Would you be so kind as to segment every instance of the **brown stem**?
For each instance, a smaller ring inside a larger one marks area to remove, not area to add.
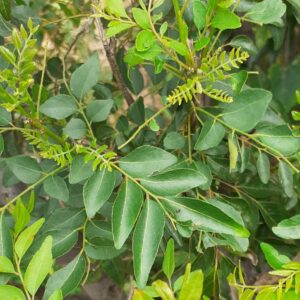
[[[131,94],[125,84],[123,78],[116,60],[115,47],[115,40],[113,39],[109,39],[105,37],[104,31],[101,20],[100,18],[95,18],[95,22],[97,31],[101,41],[102,41],[106,55],[114,76],[116,81],[117,85],[122,92],[129,107],[133,102],[134,104],[134,100]],[[93,6],[93,13],[96,14],[96,10]]]

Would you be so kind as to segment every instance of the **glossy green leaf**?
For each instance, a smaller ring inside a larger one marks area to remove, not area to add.
[[[57,290],[50,296],[48,300],[63,300],[63,295],[61,290],[59,290],[61,289]]]
[[[274,149],[277,155],[279,151],[282,155],[287,156],[291,155],[300,150],[300,138],[293,135],[293,134],[289,127],[285,125],[279,126],[265,127],[258,130],[255,134],[259,139],[259,140],[272,149]]]
[[[225,122],[234,129],[236,129],[247,132],[251,130],[256,126],[259,121],[261,121],[272,98],[272,94],[266,90],[260,89],[248,89],[243,91],[237,96],[236,100],[231,104],[227,105],[222,114],[222,117]]]
[[[53,97],[49,99],[44,103],[41,105],[40,110],[42,113],[49,117],[59,120],[66,118],[75,113],[78,109],[77,105],[73,97],[66,95],[61,94]]]
[[[175,216],[178,221],[183,222],[192,221],[194,225],[206,231],[210,232],[221,233],[242,237],[249,237],[249,231],[231,217],[226,214],[220,209],[212,205],[208,202],[203,201],[191,198],[163,198],[163,205]]]
[[[11,8],[12,4],[11,0],[0,0],[0,12],[3,18],[7,21],[9,21],[11,18]]]
[[[112,215],[112,228],[115,246],[118,250],[122,248],[129,235],[132,230],[137,219],[144,200],[143,195],[141,188],[131,181],[126,178],[120,189],[114,203]]]
[[[79,183],[92,176],[93,172],[92,166],[92,162],[89,162],[85,163],[84,161],[84,157],[82,156],[75,156],[72,161],[70,168],[69,180],[70,184],[75,184]]]
[[[8,226],[6,219],[5,214],[0,214],[0,256],[4,256],[10,258],[8,259],[12,259],[13,255],[13,247],[12,238],[10,233],[10,229]]]
[[[88,119],[92,122],[101,122],[106,120],[107,119],[114,104],[114,101],[110,99],[106,100],[95,100],[90,103],[87,107],[87,115]]]
[[[252,21],[253,22],[260,24],[281,24],[282,21],[281,18],[284,14],[286,10],[286,5],[280,0],[266,0],[259,2],[252,6],[250,10],[246,13],[246,18]]]
[[[14,265],[13,264],[10,259],[4,256],[0,256],[0,273],[15,273]]]
[[[82,99],[96,84],[99,81],[100,77],[100,67],[99,63],[98,54],[94,54],[82,65],[78,68],[76,70],[72,75],[71,78],[70,86],[73,93],[78,99]]]
[[[226,8],[224,8],[218,7],[214,16],[211,22],[212,27],[218,29],[222,30],[231,29],[236,29],[241,27],[241,22],[239,16],[234,13],[230,10]]]
[[[273,269],[278,270],[282,269],[282,266],[290,261],[290,259],[286,256],[281,254],[271,245],[267,243],[260,243],[261,250],[262,250],[266,259],[268,263]]]
[[[155,43],[156,42],[156,38],[154,34],[153,34],[151,30],[144,30],[139,32],[136,38],[135,43],[136,50],[142,52],[149,50]]]
[[[87,127],[84,121],[80,119],[76,118],[74,118],[70,120],[67,125],[64,129],[63,131],[65,135],[73,139],[79,139],[84,137],[87,131]]]
[[[162,149],[151,146],[145,145],[136,149],[124,157],[119,160],[119,164],[122,169],[127,173],[132,176],[136,178],[141,178],[146,177],[153,174],[154,172],[158,172],[168,167],[177,162],[177,158],[173,155],[167,152]]]
[[[205,175],[198,171],[191,169],[176,169],[157,174],[150,177],[144,178],[140,180],[142,185],[150,191],[157,195],[166,196],[173,196],[191,189],[196,187],[207,183],[208,179]]]
[[[166,250],[164,256],[163,262],[162,269],[164,273],[167,277],[170,280],[172,276],[175,269],[175,262],[174,245],[174,241],[173,239],[169,239]]]
[[[179,300],[197,300],[201,298],[203,290],[203,286],[204,276],[202,271],[198,269],[198,271],[191,272],[188,276],[185,276],[183,284],[181,290],[179,294]]]
[[[65,266],[54,273],[50,277],[47,282],[44,295],[44,299],[48,299],[48,297],[52,295],[56,290],[60,289],[64,297],[74,290],[80,283],[84,275],[85,271],[85,261],[82,255],[77,255],[74,259]]]
[[[133,241],[133,259],[134,271],[138,287],[143,288],[147,283],[149,274],[157,254],[158,250],[164,231],[165,220],[164,213],[160,206],[155,202],[151,200],[147,200],[145,203],[134,232]]]
[[[262,183],[267,184],[270,178],[270,163],[269,159],[267,155],[261,152],[259,152],[259,155],[257,161],[257,168],[259,177]]]
[[[46,277],[49,273],[51,269],[53,264],[52,253],[52,237],[48,236],[43,243],[39,250],[35,254],[31,260],[27,268],[24,276],[24,280],[25,286],[32,296],[35,295],[38,289]]]
[[[278,174],[280,182],[284,190],[284,191],[288,197],[292,197],[294,192],[293,180],[293,176],[292,171],[289,165],[283,161],[281,160],[280,159],[279,164]]]
[[[192,4],[193,12],[193,19],[194,23],[197,28],[197,29],[201,30],[205,27],[206,21],[206,17],[207,11],[206,7],[202,1],[200,0],[193,0]]]
[[[31,184],[37,181],[41,176],[42,171],[41,170],[40,166],[35,159],[32,158],[28,156],[13,156],[6,160],[6,162],[8,167],[17,178],[24,183],[29,184]]]
[[[147,11],[143,10],[144,9],[136,8],[134,7],[132,10],[133,17],[136,23],[143,29],[149,29],[151,28],[150,23],[149,17]]]
[[[102,169],[101,171],[96,171],[94,175],[85,183],[83,191],[84,203],[87,215],[89,218],[93,218],[97,212],[110,197],[114,188],[116,179],[116,175],[114,171],[110,172],[106,169]]]
[[[300,239],[300,216],[299,214],[294,216],[289,219],[286,219],[280,222],[277,226],[272,228],[273,232],[278,236],[284,239]]]
[[[15,251],[18,256],[19,260],[20,260],[29,248],[31,245],[33,241],[35,236],[43,225],[46,219],[42,218],[41,218],[23,231],[19,236],[15,244]]]
[[[18,288],[13,286],[5,285],[0,285],[0,299],[3,300],[26,300],[26,298],[23,292]]]
[[[67,202],[69,199],[69,191],[66,183],[62,177],[55,175],[50,177],[49,177],[44,181],[43,186],[45,191],[49,196],[54,198],[58,200],[63,200],[61,201]]]

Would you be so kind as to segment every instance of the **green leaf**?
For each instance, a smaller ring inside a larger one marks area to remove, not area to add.
[[[63,296],[66,296],[76,288],[78,287],[84,275],[85,271],[85,261],[83,255],[77,255],[74,259],[65,266],[52,274],[48,280],[45,288],[44,299],[48,299],[56,290],[61,290]]]
[[[158,124],[155,119],[153,120],[151,120],[149,124],[149,127],[152,131],[157,132],[161,129],[160,128]]]
[[[228,139],[229,155],[230,153],[229,159],[230,157],[230,174],[236,168],[238,159],[238,149],[236,144],[235,137],[234,133],[230,133],[232,134],[229,134]]]
[[[286,219],[282,221],[276,226],[272,228],[273,232],[278,236],[284,239],[300,239],[300,214],[298,214],[289,219]]]
[[[77,105],[73,97],[66,95],[61,94],[50,98],[46,102],[41,105],[40,110],[42,113],[49,117],[53,118],[57,120],[61,120],[66,118],[75,113],[78,109]]]
[[[13,247],[12,238],[10,233],[10,229],[7,224],[4,213],[0,214],[0,256],[4,256],[10,258],[8,259],[12,259],[13,255]]]
[[[145,203],[137,224],[134,232],[133,239],[133,257],[134,271],[138,287],[142,288],[146,285],[150,271],[155,260],[162,237],[164,232],[164,228],[165,222],[164,213],[160,206],[155,202],[151,200],[147,200]]]
[[[175,40],[171,40],[171,42],[169,42],[168,46],[182,56],[186,56],[188,53],[188,49],[186,45],[181,42]]]
[[[114,104],[114,101],[110,99],[108,100],[95,100],[90,103],[87,107],[87,115],[88,119],[92,122],[101,122],[106,120],[107,119]]]
[[[132,300],[152,300],[154,299],[141,290],[135,289],[133,293],[133,295]]]
[[[61,290],[59,290],[61,289],[57,290],[50,296],[48,300],[63,300],[63,295]]]
[[[11,113],[7,111],[7,110],[2,107],[0,107],[0,126],[4,126],[9,125],[12,121]]]
[[[193,0],[192,4],[193,12],[193,19],[194,23],[198,30],[202,30],[205,27],[206,21],[207,8],[201,0]]]
[[[126,18],[128,17],[124,7],[123,1],[121,0],[105,0],[105,7],[106,11],[107,11],[112,14],[116,16],[117,17],[121,17]]]
[[[220,209],[207,202],[191,198],[163,198],[163,204],[176,218],[179,222],[183,222],[192,221],[194,225],[203,230],[210,232],[221,233],[242,237],[249,237],[249,231],[231,217],[226,214]]]
[[[166,196],[174,196],[178,194],[189,190],[196,187],[207,183],[208,179],[205,175],[198,171],[191,169],[175,169],[154,175],[150,177],[144,178],[140,180],[142,185],[150,191],[157,195]]]
[[[162,300],[173,300],[175,299],[172,291],[167,283],[161,280],[156,280],[152,285],[155,291],[159,296]]]
[[[251,38],[246,35],[237,35],[231,40],[229,44],[234,47],[237,48],[241,48],[241,49],[246,51],[249,52],[250,55],[257,55],[258,51],[257,47],[251,39]]]
[[[200,39],[195,43],[194,47],[196,51],[199,51],[206,47],[210,42],[210,38],[209,37],[205,37]]]
[[[50,177],[49,177],[44,181],[43,186],[45,191],[49,196],[54,198],[58,200],[63,200],[61,201],[67,202],[69,199],[69,191],[67,185],[65,181],[62,177],[55,175]]]
[[[292,197],[294,193],[293,182],[293,175],[290,166],[286,163],[281,160],[279,162],[279,166],[278,173],[280,182],[284,190],[284,191],[288,197]]]
[[[23,231],[19,236],[15,244],[15,251],[18,256],[19,260],[21,260],[23,256],[29,248],[33,242],[35,236],[43,225],[45,221],[45,218],[41,218]]]
[[[76,70],[72,75],[71,78],[70,86],[73,93],[78,99],[82,99],[96,84],[99,81],[100,77],[100,67],[99,63],[98,54],[94,54],[82,65],[78,68]]]
[[[197,271],[192,272],[187,276],[185,275],[183,285],[179,294],[179,296],[178,300],[196,300],[200,299],[202,295],[203,289],[204,276],[202,271],[201,270],[197,270]]]
[[[280,0],[265,0],[254,4],[251,8],[246,14],[245,17],[249,20],[256,23],[261,24],[281,24],[282,22],[281,18],[285,13],[286,9],[286,5]]]
[[[173,155],[159,148],[147,145],[145,145],[136,149],[124,157],[119,160],[119,164],[122,169],[127,173],[132,176],[136,178],[141,178],[146,177],[153,174],[154,172],[158,172],[168,167],[177,162],[177,158]]]
[[[122,32],[127,30],[128,29],[133,27],[133,24],[124,23],[121,21],[112,21],[108,23],[108,28],[106,31],[106,37],[108,38],[113,37]]]
[[[286,0],[292,5],[293,9],[293,12],[296,19],[299,24],[300,24],[300,4],[298,0]]]
[[[110,172],[106,169],[102,169],[101,171],[97,171],[85,184],[83,190],[84,203],[87,215],[89,218],[93,218],[97,212],[110,197],[114,188],[116,179],[116,174],[114,171]]]
[[[0,133],[0,156],[1,156],[4,150],[4,140],[2,135]]]
[[[137,219],[144,200],[143,195],[142,189],[130,180],[126,179],[125,180],[120,189],[114,203],[112,215],[112,228],[115,247],[118,249],[122,248],[129,235],[132,230]]]
[[[87,129],[85,122],[83,120],[75,118],[73,118],[68,122],[67,126],[63,129],[63,133],[67,136],[73,139],[78,139],[82,138],[86,135]]]
[[[30,220],[30,214],[27,208],[23,203],[21,199],[18,199],[15,207],[13,211],[13,216],[15,220],[14,230],[14,234],[17,235],[29,224]]]
[[[92,166],[92,162],[89,162],[85,163],[84,161],[84,157],[82,156],[77,156],[73,158],[72,163],[70,169],[69,180],[70,184],[76,184],[83,181],[88,178],[92,176],[93,172]]]
[[[292,131],[290,129],[287,125],[283,125],[279,126],[265,127],[258,130],[255,134],[259,139],[262,142],[271,148],[285,156],[289,156],[299,151],[300,147],[300,138],[293,135]]]
[[[27,184],[31,184],[36,182],[41,176],[42,171],[39,165],[36,160],[28,156],[13,156],[15,157],[8,158],[6,161],[8,167],[15,176],[22,182]]]
[[[183,148],[185,144],[185,139],[180,133],[176,132],[169,132],[164,139],[163,144],[164,144],[164,148],[172,150],[177,150]]]
[[[136,124],[140,125],[144,123],[145,119],[145,109],[144,105],[143,98],[140,97],[139,99],[132,104],[130,106],[128,110],[128,118],[133,122]]]
[[[222,30],[231,29],[236,29],[241,27],[241,22],[239,16],[234,13],[230,10],[226,8],[224,8],[218,7],[214,16],[211,22],[211,26],[214,28]]]
[[[223,139],[225,134],[225,128],[220,124],[211,120],[205,122],[203,126],[200,134],[197,140],[194,148],[197,150],[202,151],[210,149],[215,147],[219,145]]]
[[[148,50],[153,46],[156,41],[155,35],[149,30],[141,30],[137,35],[135,42],[135,46],[137,51],[143,52]]]
[[[33,297],[42,283],[51,270],[53,264],[52,253],[52,237],[48,236],[43,243],[40,248],[35,254],[31,260],[27,268],[24,276],[24,280],[25,286]]]
[[[259,177],[262,183],[267,184],[270,178],[270,163],[269,159],[267,155],[261,152],[259,152],[259,155],[257,161],[257,168]]]
[[[170,281],[175,269],[175,265],[174,246],[174,241],[173,239],[169,239],[166,250],[164,256],[163,262],[162,269],[164,273]]]
[[[147,11],[143,10],[144,9],[136,8],[134,7],[132,10],[133,17],[136,23],[143,29],[150,29],[151,27],[149,17]]]
[[[14,265],[13,264],[10,259],[4,256],[0,256],[0,273],[15,273]]]
[[[261,250],[262,250],[266,259],[268,263],[273,269],[278,270],[282,269],[283,265],[289,262],[291,260],[287,257],[288,256],[282,255],[271,245],[267,243],[260,243]]]
[[[0,299],[3,300],[26,300],[25,296],[22,291],[22,290],[13,286],[5,285],[0,285]]]
[[[10,50],[3,46],[0,46],[0,54],[5,61],[12,65],[15,65],[16,59],[16,57]],[[0,4],[1,2],[1,0],[0,0]],[[0,6],[1,8],[1,4]],[[14,30],[13,32],[15,32]]]
[[[234,129],[236,129],[247,132],[253,129],[257,124],[264,116],[267,108],[272,98],[272,94],[266,90],[260,89],[248,89],[241,92],[233,103],[227,105],[222,114],[222,117],[225,122]]]
[[[11,7],[12,3],[11,0],[0,0],[0,12],[3,18],[7,21],[9,21],[11,18]]]

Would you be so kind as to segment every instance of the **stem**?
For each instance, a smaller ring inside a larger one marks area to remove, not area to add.
[[[127,145],[133,140],[136,138],[136,137],[142,130],[144,128],[153,120],[167,109],[173,104],[168,104],[162,108],[156,113],[151,117],[145,121],[142,125],[140,125],[133,135],[124,143],[118,148],[121,149],[125,147]]]
[[[188,130],[188,143],[189,159],[190,164],[193,160],[192,155],[192,148],[191,131],[191,114],[189,111],[187,123],[189,124],[187,124]]]
[[[2,207],[0,208],[0,212],[2,213],[11,205],[23,196],[29,192],[44,181],[49,177],[50,177],[59,172],[65,168],[65,166],[62,166],[49,173],[44,176],[36,182],[33,184],[29,186],[23,191],[10,201]]]

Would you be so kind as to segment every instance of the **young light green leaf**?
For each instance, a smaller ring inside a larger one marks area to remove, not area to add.
[[[21,199],[20,198],[17,202],[15,207],[13,211],[13,216],[15,220],[14,230],[14,234],[17,235],[29,224],[30,220],[30,214],[27,209],[23,203]]]
[[[21,260],[23,256],[31,245],[33,241],[35,236],[38,232],[46,220],[43,218],[41,218],[23,231],[19,236],[15,244],[15,251],[18,256],[19,260]]]
[[[251,130],[256,126],[259,121],[261,121],[272,98],[272,94],[268,91],[261,89],[254,88],[252,89],[247,89],[243,91],[238,95],[236,100],[231,104],[227,105],[222,114],[222,117],[225,122],[234,129],[236,129],[247,132]]]
[[[278,174],[280,182],[285,192],[288,197],[292,197],[294,192],[293,181],[293,176],[292,171],[289,165],[286,165],[288,164],[281,160],[280,159],[279,164]]]
[[[55,119],[58,120],[64,119],[75,113],[78,109],[77,105],[73,97],[66,95],[61,94],[50,98],[46,102],[41,105],[40,110],[41,112],[47,116]]]
[[[63,300],[63,295],[61,290],[59,289],[57,290],[50,296],[48,300]]]
[[[225,133],[225,128],[220,124],[211,120],[205,122],[200,134],[196,142],[195,146],[195,150],[204,151],[217,146],[219,145],[224,137]]]
[[[100,78],[100,68],[98,56],[97,54],[94,54],[82,65],[72,74],[71,79],[70,86],[73,93],[78,99],[82,99],[96,84]],[[114,3],[113,6],[117,9],[117,1],[113,1],[109,1]],[[123,8],[123,3],[122,6]]]
[[[188,54],[188,50],[187,46],[183,43],[175,40],[171,40],[171,42],[169,42],[169,47],[175,51],[182,56],[186,56]]]
[[[270,164],[269,159],[267,155],[261,152],[259,152],[259,155],[257,161],[257,168],[259,177],[262,183],[267,184],[270,178]]]
[[[33,297],[35,295],[38,289],[46,277],[49,273],[51,269],[53,264],[52,251],[52,237],[48,236],[43,243],[38,251],[34,255],[31,260],[26,270],[24,277],[24,283],[26,288],[30,293]]]
[[[44,299],[48,299],[48,297],[52,295],[56,290],[61,290],[63,296],[65,297],[77,287],[80,283],[83,277],[85,270],[85,261],[83,255],[77,255],[73,260],[64,267],[60,269],[51,275],[47,282],[44,295]]]
[[[92,166],[92,162],[89,162],[85,163],[84,161],[84,157],[79,155],[80,156],[75,156],[72,161],[72,163],[70,169],[69,180],[70,184],[76,184],[83,181],[88,178],[92,176],[93,172]]]
[[[157,254],[158,250],[164,231],[165,220],[164,213],[160,206],[155,202],[151,200],[147,200],[145,203],[137,224],[134,232],[133,239],[133,257],[134,271],[138,287],[142,288],[146,285],[148,278],[149,274]]]
[[[55,175],[50,177],[49,177],[44,181],[43,186],[45,191],[49,196],[54,198],[58,200],[63,200],[61,201],[67,202],[69,199],[69,191],[66,183],[62,177]]]
[[[228,137],[228,144],[230,157],[230,172],[231,172],[236,168],[238,159],[238,149],[236,144],[235,137],[234,133],[230,133]]]
[[[143,30],[139,32],[136,38],[135,45],[137,51],[143,52],[148,50],[153,46],[156,41],[155,35],[149,30]]]
[[[26,298],[23,292],[18,288],[13,286],[7,285],[0,285],[0,299],[3,300],[26,300]]]
[[[87,128],[85,123],[83,120],[76,118],[72,118],[68,123],[66,127],[63,129],[63,133],[67,136],[73,139],[79,139],[84,137],[87,131]]]
[[[173,155],[161,149],[151,146],[145,145],[136,149],[124,157],[119,160],[119,164],[122,169],[127,173],[132,176],[137,178],[141,178],[146,177],[153,174],[154,172],[158,172],[168,167],[177,162],[177,158]]]
[[[152,287],[153,287],[155,291],[159,296],[162,300],[175,300],[173,293],[171,289],[167,283],[161,280],[155,280],[157,281],[153,282]]]
[[[141,290],[135,289],[133,295],[132,300],[154,300],[154,299]]]
[[[157,174],[140,180],[142,185],[150,191],[158,195],[165,196],[173,196],[191,189],[196,187],[207,183],[208,179],[205,174],[203,174],[199,171],[191,169],[176,169]]]
[[[27,184],[31,184],[36,182],[41,176],[42,171],[41,170],[40,166],[35,159],[32,158],[28,156],[15,156],[8,158],[6,161],[8,167],[15,176],[22,182]]]
[[[191,198],[172,198],[168,197],[163,199],[163,204],[176,218],[179,222],[183,222],[192,221],[194,225],[206,231],[210,232],[221,233],[242,237],[248,237],[250,232],[240,224],[233,219],[235,218],[226,214],[220,209],[214,206],[207,202]]]
[[[83,190],[84,203],[86,210],[87,215],[89,218],[93,218],[97,212],[109,198],[111,195],[115,185],[116,175],[115,171],[110,172],[106,169],[102,169],[101,171],[96,171],[94,175],[85,183]]]
[[[122,32],[127,30],[128,29],[133,27],[133,24],[124,23],[121,21],[111,21],[110,23],[109,21],[108,27],[106,31],[106,37],[108,38],[113,37]]]
[[[241,27],[241,22],[239,16],[234,13],[230,10],[226,8],[218,7],[214,16],[211,22],[212,27],[218,29],[222,30],[231,29],[236,29]]]
[[[147,11],[143,10],[144,9],[136,8],[134,7],[132,10],[133,17],[136,23],[143,29],[149,29],[151,28],[149,18]]]
[[[201,270],[197,270],[197,271],[192,272],[188,275],[190,276],[185,276],[182,288],[181,289],[178,300],[197,300],[201,298],[203,290],[203,286],[204,276],[202,271]]]
[[[300,214],[298,214],[289,219],[286,219],[280,222],[277,226],[272,228],[273,232],[278,236],[284,239],[300,239]]]
[[[10,259],[4,256],[0,256],[0,273],[15,273],[14,265],[13,264]]]
[[[173,239],[169,239],[166,250],[164,256],[162,269],[164,273],[167,277],[170,280],[172,276],[175,269],[175,265],[174,246],[174,241]]]
[[[136,184],[129,180],[125,179],[115,200],[113,208],[112,217],[112,229],[115,247],[118,249],[122,248],[129,235],[132,230],[137,219],[144,200],[142,190]]]
[[[266,259],[268,263],[273,269],[278,270],[282,269],[283,265],[289,262],[291,260],[286,256],[281,254],[271,245],[267,243],[260,243],[261,250],[262,250]]]
[[[92,122],[101,122],[106,120],[109,115],[112,108],[114,104],[114,101],[110,99],[106,100],[95,100],[90,103],[87,107],[87,115],[88,119]]]
[[[128,17],[124,7],[123,1],[121,0],[105,0],[105,9],[110,13],[116,16],[117,17],[121,17],[126,18]]]

